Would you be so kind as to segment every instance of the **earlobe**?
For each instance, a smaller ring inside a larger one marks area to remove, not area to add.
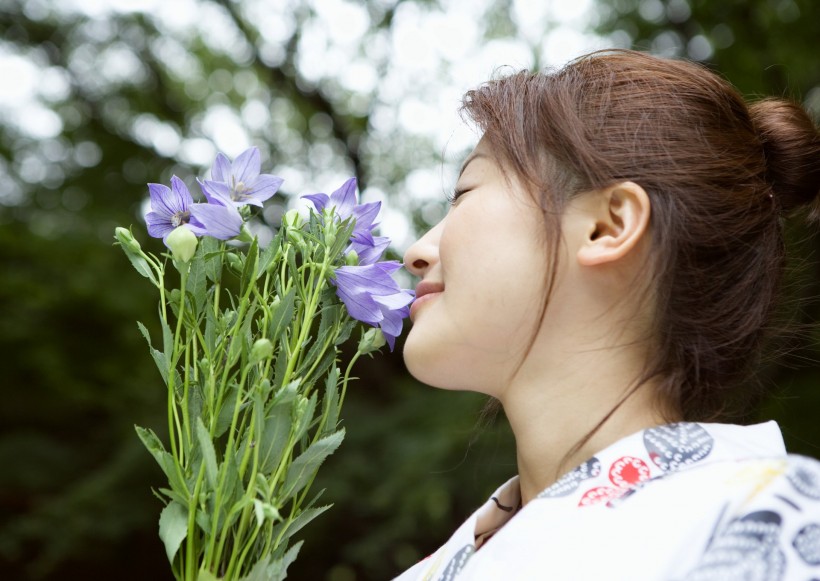
[[[590,225],[587,236],[577,253],[578,263],[584,266],[594,266],[618,261],[629,255],[648,230],[651,208],[649,197],[643,188],[634,182],[622,182],[596,192],[597,203],[591,205]]]

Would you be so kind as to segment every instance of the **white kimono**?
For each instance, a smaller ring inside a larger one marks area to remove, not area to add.
[[[786,454],[780,430],[774,421],[753,426],[720,424],[678,423],[648,429],[621,439],[577,467],[518,510],[520,494],[517,476],[506,483],[458,529],[443,547],[398,577],[399,581],[531,580],[730,581],[820,580],[820,463],[810,458]]]

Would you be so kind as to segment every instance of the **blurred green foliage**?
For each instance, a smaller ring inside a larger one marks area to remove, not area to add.
[[[171,134],[170,140],[209,139],[207,113],[217,107],[239,110],[251,99],[276,114],[269,124],[249,124],[246,131],[272,163],[292,168],[310,183],[328,170],[355,173],[363,183],[377,181],[396,197],[412,164],[437,158],[439,152],[422,136],[397,134],[394,140],[376,143],[369,136],[372,93],[359,94],[331,81],[315,84],[299,72],[300,35],[314,16],[308,2],[294,2],[287,18],[292,25],[273,56],[256,23],[233,2],[202,0],[198,5],[234,23],[228,48],[219,48],[204,32],[174,33],[148,14],[123,12],[93,17],[36,0],[15,0],[0,8],[2,50],[27,57],[48,73],[67,80],[65,88],[40,100],[59,117],[62,130],[48,138],[27,133],[12,114],[0,115],[0,380],[3,391],[0,427],[0,579],[169,579],[156,524],[160,507],[148,489],[161,483],[161,475],[132,432],[134,423],[163,430],[164,398],[156,372],[135,323],[154,325],[157,298],[112,244],[113,226],[134,224],[139,233],[146,182],[197,174],[203,163],[149,136]],[[336,506],[311,526],[292,579],[386,579],[435,549],[486,495],[515,472],[512,438],[503,421],[477,428],[483,398],[475,394],[440,392],[417,384],[403,368],[400,343],[394,353],[361,362],[344,413],[348,440],[324,467],[317,485]],[[820,43],[817,36],[820,5],[812,0],[770,0],[711,2],[700,0],[598,0],[594,10],[597,30],[619,44],[700,59],[719,70],[747,95],[788,94],[820,112]],[[791,232],[799,262],[806,259],[790,294],[803,305],[793,310],[799,332],[783,344],[792,354],[764,368],[763,383],[779,387],[759,416],[779,419],[791,449],[820,457],[818,334],[820,279],[816,230],[795,225]],[[363,55],[390,31],[397,4],[375,0],[365,3],[371,22],[361,42]],[[116,48],[136,56],[124,75],[102,68],[102,57]],[[502,11],[485,26],[486,37],[516,35],[516,24]],[[387,57],[373,57],[379,72],[390,66]],[[275,206],[264,218],[273,223],[284,208]],[[160,245],[142,236],[141,241],[157,253]]]

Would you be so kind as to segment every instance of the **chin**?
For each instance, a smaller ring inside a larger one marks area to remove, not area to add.
[[[403,351],[403,358],[407,369],[412,376],[419,381],[433,387],[448,389],[455,389],[442,380],[448,375],[446,358],[440,346],[420,336],[418,332],[414,333],[412,328],[405,341]]]

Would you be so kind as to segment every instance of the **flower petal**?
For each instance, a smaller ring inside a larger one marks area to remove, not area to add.
[[[221,240],[228,240],[238,235],[241,229],[243,222],[242,217],[232,205],[225,206],[215,203],[203,204],[193,204],[190,209],[192,215],[200,223],[204,226],[205,234]]]
[[[183,212],[187,211],[189,206],[193,203],[193,199],[187,187],[183,181],[174,174],[171,178],[171,187],[174,194],[175,212]]]
[[[202,191],[209,203],[216,203],[220,205],[225,205],[221,200],[230,200],[231,191],[229,186],[222,182],[207,180],[204,181],[198,180],[198,182]]]
[[[254,182],[259,175],[261,170],[260,151],[255,147],[251,147],[240,154],[234,161],[231,167],[231,175],[235,182],[229,185],[234,186],[240,182],[245,184],[246,186]]]
[[[263,174],[258,176],[256,180],[247,188],[243,195],[244,198],[243,203],[257,205],[261,207],[262,203],[274,195],[278,190],[284,180],[280,177],[269,174]]]
[[[351,237],[352,242],[348,248],[356,252],[359,260],[359,265],[371,265],[377,262],[382,256],[389,245],[390,241],[389,237],[373,237],[369,234],[370,243],[364,242],[360,242],[361,239],[367,237],[357,237],[357,241]]]
[[[168,218],[157,212],[149,212],[145,217],[148,234],[155,238],[163,238],[173,230],[174,226]]]
[[[231,173],[231,162],[224,154],[218,153],[211,171],[212,180],[225,183],[226,185],[230,183]]]
[[[176,212],[176,206],[178,205],[175,201],[175,196],[169,187],[163,184],[149,183],[148,186],[152,210],[158,214],[167,217],[169,220]]]
[[[342,281],[336,280],[337,291],[337,295],[344,303],[351,317],[355,319],[376,326],[383,318],[382,310],[369,294],[354,286],[347,286]]]
[[[331,194],[330,200],[336,209],[336,212],[342,221],[349,218],[356,204],[356,190],[357,182],[355,177],[349,179],[338,189]]]
[[[409,305],[413,300],[414,296],[407,292],[402,291],[391,295],[374,296],[373,298],[376,302],[390,310],[393,311],[400,309],[405,306]]]
[[[352,213],[356,220],[355,232],[370,231],[376,226],[373,223],[380,210],[381,202],[373,202],[370,203],[359,205],[353,208]]]
[[[312,203],[317,212],[322,213],[325,207],[329,201],[329,197],[325,194],[321,193],[305,195],[300,197],[306,199]]]

